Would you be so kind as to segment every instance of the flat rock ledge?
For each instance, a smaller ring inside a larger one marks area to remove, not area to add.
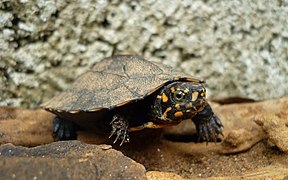
[[[69,141],[63,142],[57,142],[32,148],[28,148],[20,146],[15,146],[11,144],[7,144],[0,146],[0,167],[1,165],[0,173],[1,179],[51,179],[52,176],[55,179],[129,179],[146,179],[145,170],[144,166],[125,156],[120,152],[115,150],[109,145],[92,145],[84,144],[79,141]]]

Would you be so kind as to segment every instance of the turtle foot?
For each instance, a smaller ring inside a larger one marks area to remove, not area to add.
[[[199,124],[198,127],[198,141],[203,140],[207,142],[212,141],[217,142],[218,136],[221,135],[223,136],[222,132],[222,128],[223,126],[220,120],[214,115],[209,118],[211,119],[206,121],[208,122],[201,124]]]
[[[198,141],[203,140],[207,142],[213,141],[216,142],[220,135],[224,136],[222,132],[223,126],[220,120],[214,113],[209,105],[207,105],[203,111],[199,113],[193,118],[193,122],[195,123],[197,129],[198,137]]]
[[[110,138],[114,135],[116,135],[116,137],[113,143],[114,144],[119,140],[121,140],[120,145],[120,146],[124,143],[129,142],[129,132],[128,128],[129,126],[128,122],[124,118],[119,115],[114,115],[112,120],[110,124],[111,124],[112,128],[112,129],[111,133],[109,137]]]

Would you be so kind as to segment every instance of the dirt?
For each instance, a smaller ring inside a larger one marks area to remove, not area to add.
[[[112,144],[113,139],[107,139],[107,135],[96,135],[95,133],[84,131],[78,132],[78,140],[90,144],[111,144],[113,148],[120,151],[137,162],[144,165],[147,171],[146,175],[148,179],[179,179],[183,178],[194,179],[200,178],[215,179],[288,179],[287,129],[288,113],[288,96],[284,98],[260,102],[255,102],[223,105],[213,104],[213,109],[222,121],[224,125],[224,137],[216,143],[197,142],[197,138],[195,135],[195,129],[191,121],[187,121],[177,126],[162,130],[160,129],[148,129],[131,134],[131,142],[120,147],[116,144]],[[52,115],[42,110],[29,110],[21,109],[1,108],[0,112],[0,143],[3,144],[9,142],[15,145],[34,146],[44,144],[49,144],[52,142],[51,129]],[[26,125],[20,126],[16,125],[21,122]]]
[[[120,148],[116,146],[112,146],[121,151],[127,156],[144,165],[148,171],[170,172],[179,175],[184,178],[194,179],[195,178],[224,177],[228,179],[232,177],[242,177],[261,178],[266,177],[275,178],[277,177],[281,179],[288,175],[288,154],[284,153],[277,147],[264,139],[257,143],[247,150],[236,153],[227,154],[226,150],[222,154],[222,147],[221,143],[210,143],[207,145],[206,143],[184,142],[174,142],[165,140],[163,136],[158,139],[155,139],[157,133],[150,137],[151,132],[147,131],[148,136],[142,138],[150,138],[150,142],[140,140],[127,145],[127,144]]]

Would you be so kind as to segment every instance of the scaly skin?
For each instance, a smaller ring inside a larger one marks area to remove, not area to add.
[[[202,139],[203,140],[207,142],[211,141],[215,141],[216,142],[219,134],[223,136],[222,131],[223,126],[221,122],[218,118],[214,113],[211,108],[209,104],[207,104],[203,110],[195,115],[192,119],[196,126],[198,136],[198,140]]]
[[[57,116],[54,118],[53,125],[53,136],[55,140],[71,140],[76,139],[77,135],[76,134],[76,126],[73,122],[69,121],[68,121]]]

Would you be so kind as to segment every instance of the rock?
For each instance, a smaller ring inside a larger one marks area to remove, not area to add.
[[[273,179],[280,179],[284,180],[288,178],[288,169],[287,167],[283,167],[275,165],[271,165],[263,168],[258,168],[249,172],[246,173],[241,176],[241,179]]]
[[[285,134],[285,122],[287,122],[288,96],[283,98],[260,102],[235,104],[219,105],[212,103],[213,109],[222,121],[224,125],[224,138],[222,142],[216,143],[196,143],[197,139],[191,121],[187,121],[179,126],[174,127],[179,129],[170,131],[170,137],[180,137],[172,139],[167,138],[167,130],[162,137],[160,129],[147,129],[135,132],[131,132],[130,138],[131,142],[123,145],[120,147],[105,135],[100,136],[94,132],[82,131],[78,131],[78,140],[88,143],[95,144],[111,144],[113,149],[108,145],[103,146],[85,145],[78,142],[70,146],[68,142],[57,149],[54,143],[34,148],[26,148],[3,144],[9,142],[15,145],[24,145],[29,147],[42,144],[51,143],[53,140],[51,136],[51,127],[53,115],[42,110],[29,110],[25,109],[1,107],[0,110],[0,149],[5,149],[1,151],[0,159],[0,163],[2,162],[3,154],[9,155],[9,160],[5,161],[20,165],[25,170],[40,167],[56,165],[66,176],[69,172],[67,160],[74,167],[76,166],[74,157],[81,157],[80,163],[86,163],[86,159],[94,158],[85,156],[85,150],[93,152],[90,147],[101,147],[102,151],[119,150],[126,155],[139,163],[143,164],[148,171],[153,171],[151,174],[147,172],[147,177],[153,178],[170,177],[178,175],[184,178],[195,179],[195,178],[226,179],[236,179],[254,177],[262,179],[267,177],[283,179],[287,175],[288,153],[282,153],[287,145]],[[55,169],[48,169],[40,172],[32,171],[35,175],[43,175],[47,171],[54,173]],[[11,175],[16,177],[15,171],[9,171],[8,166],[0,164],[5,168],[0,172],[7,171]],[[92,168],[90,164],[85,164],[87,171],[92,173]],[[43,159],[47,157],[53,160],[48,163]],[[81,177],[85,172],[75,170]],[[39,160],[39,164],[33,165],[34,159]],[[64,155],[60,162],[54,160]],[[65,147],[72,150],[66,153]],[[12,149],[21,149],[18,151],[9,151]],[[28,156],[29,152],[34,152],[34,154]],[[174,174],[167,174],[162,172],[171,172]],[[269,143],[265,140],[269,137]],[[64,165],[60,166],[63,160]],[[52,146],[52,150],[47,150]]]
[[[261,102],[250,103],[232,104],[220,106],[215,107],[215,112],[223,122],[224,128],[224,133],[225,137],[221,146],[222,146],[220,152],[223,153],[234,153],[248,150],[250,148],[258,142],[266,138],[267,135],[260,126],[256,123],[257,117],[262,116],[267,117],[284,112],[288,109],[288,97],[284,97],[282,98],[273,100],[269,100]]]
[[[54,115],[43,110],[30,110],[18,108],[4,107],[0,107],[0,144],[11,143],[18,145],[29,146],[29,147],[48,143],[53,142],[52,133],[52,122]]]
[[[166,172],[152,171],[148,171],[146,174],[148,180],[182,180],[184,179],[180,176],[174,173]]]
[[[267,166],[269,167],[262,168],[258,168],[251,171],[243,174],[239,176],[231,176],[213,177],[205,178],[205,180],[223,180],[240,179],[250,179],[254,180],[255,179],[274,180],[274,179],[281,180],[287,180],[284,178],[288,178],[288,168],[278,167],[280,166]],[[203,180],[203,178],[195,178],[195,180]]]
[[[250,131],[244,128],[237,130],[231,130],[224,139],[221,145],[222,145],[221,151],[220,149],[219,152],[225,154],[238,153],[243,151],[247,151],[249,149],[254,145],[260,141],[264,138],[264,135],[262,131],[258,129],[259,130]]]
[[[19,179],[17,178],[26,179],[51,179],[52,176],[55,179],[146,179],[145,168],[140,164],[125,156],[121,152],[114,150],[111,146],[105,145],[89,145],[81,143],[78,141],[67,141],[65,142],[57,142],[32,148],[27,148],[8,144],[0,146],[0,175],[2,179]]]
[[[280,116],[281,117],[275,115],[269,116],[270,115],[264,116],[263,115],[261,116],[256,118],[257,125],[258,123],[268,135],[268,140],[272,143],[276,145],[280,150],[286,153],[288,153],[288,114],[287,110],[282,112]]]

